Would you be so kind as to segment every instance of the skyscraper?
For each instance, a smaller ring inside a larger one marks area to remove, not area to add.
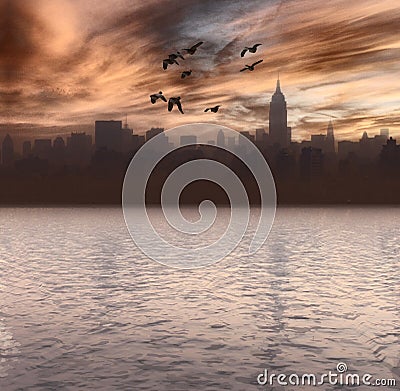
[[[335,148],[334,131],[332,122],[330,119],[327,130],[325,152],[329,154],[335,153]]]
[[[59,136],[53,142],[53,149],[58,153],[62,152],[64,151],[66,146],[65,147],[65,142],[63,138]]]
[[[159,134],[164,132],[164,128],[152,128],[149,130],[147,130],[145,134],[146,142],[150,140],[152,138]]]
[[[180,136],[180,145],[183,146],[195,144],[197,143],[197,136],[195,135],[184,135]]]
[[[122,131],[121,137],[122,143],[121,151],[125,154],[129,153],[133,148],[132,138],[133,134],[133,129],[130,129],[126,118],[126,120]]]
[[[217,145],[220,147],[225,147],[225,137],[224,132],[220,129],[217,135]]]
[[[89,163],[92,146],[92,135],[86,135],[86,133],[72,132],[70,137],[67,138],[67,151],[69,159],[69,163],[73,165],[86,165]]]
[[[287,107],[286,103],[285,98],[281,90],[279,76],[278,78],[276,88],[271,101],[269,111],[269,130],[270,142],[273,144],[279,144],[283,148],[289,147],[290,142],[290,138],[287,125]]]
[[[24,158],[28,158],[31,154],[32,150],[32,146],[31,141],[24,141],[22,145],[22,150],[23,156]]]
[[[52,143],[51,139],[35,139],[34,142],[33,150],[33,154],[38,157],[44,159],[49,159],[52,151]]]
[[[9,134],[7,134],[3,141],[2,146],[2,154],[1,152],[2,160],[2,164],[6,166],[9,166],[13,164],[14,158],[14,149],[13,142]]]
[[[256,134],[255,139],[257,142],[262,143],[265,139],[265,129],[263,128],[257,128],[256,130]]]
[[[95,141],[96,149],[106,149],[112,151],[121,152],[122,146],[122,121],[114,121],[95,121]]]

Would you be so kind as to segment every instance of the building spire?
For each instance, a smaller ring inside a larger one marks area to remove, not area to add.
[[[280,80],[280,73],[278,70],[278,76],[276,88],[276,92],[281,93]]]
[[[330,137],[334,137],[334,130],[333,126],[332,119],[330,119],[327,130],[327,136]]]

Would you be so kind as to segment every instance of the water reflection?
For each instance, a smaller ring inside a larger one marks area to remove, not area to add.
[[[400,210],[395,208],[374,209],[320,208],[287,208],[279,210],[269,240],[255,256],[245,257],[249,238],[225,260],[206,269],[185,271],[166,268],[144,257],[134,246],[125,227],[121,211],[115,208],[15,209],[0,209],[2,228],[0,252],[0,300],[2,313],[0,323],[0,389],[7,391],[18,389],[86,389],[153,390],[158,389],[189,390],[245,390],[256,389],[256,375],[265,368],[302,373],[312,370],[321,373],[335,368],[338,361],[345,361],[352,370],[382,378],[399,376],[399,270],[400,249],[399,236]]]

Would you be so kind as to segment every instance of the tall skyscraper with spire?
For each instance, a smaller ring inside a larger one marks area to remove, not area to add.
[[[281,90],[279,75],[278,77],[276,89],[272,97],[269,110],[269,136],[271,144],[279,144],[283,148],[287,148],[290,144],[291,139],[290,130],[287,126],[287,107],[285,97]]]
[[[326,147],[326,153],[335,153],[335,149],[334,130],[332,120],[330,120],[328,125],[326,139],[326,143],[325,141]]]

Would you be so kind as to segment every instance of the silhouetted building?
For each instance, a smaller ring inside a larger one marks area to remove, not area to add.
[[[307,147],[309,148],[303,148],[301,154],[299,164],[300,162],[300,175],[305,179],[317,178],[322,176],[323,172],[324,160],[324,156],[321,149],[317,148]]]
[[[400,145],[397,145],[396,139],[395,141],[391,136],[386,145],[384,145],[380,154],[380,167],[383,172],[384,173],[391,176],[395,176],[400,177]]]
[[[386,135],[381,135],[375,135],[374,138],[374,143],[376,154],[378,155],[381,151],[384,145],[386,145],[388,138]]]
[[[257,128],[256,130],[256,134],[255,138],[256,142],[261,143],[265,141],[265,137],[266,133],[264,128]]]
[[[335,144],[334,131],[333,124],[331,120],[330,120],[328,125],[326,139],[324,151],[327,154],[335,154],[336,152]]]
[[[136,134],[132,135],[131,148],[132,146],[132,152],[136,152],[140,147],[144,145],[145,141],[145,137],[141,135],[137,135]]]
[[[237,171],[245,185],[249,185],[250,196],[255,195],[251,175],[229,154],[225,154],[210,145],[226,145],[241,153],[249,152],[245,138],[255,143],[268,162],[275,177],[281,202],[371,202],[398,203],[400,187],[400,147],[392,137],[388,139],[389,129],[381,129],[379,134],[370,137],[365,132],[359,142],[343,141],[338,142],[338,160],[335,152],[335,139],[332,122],[330,120],[326,134],[314,135],[307,141],[293,142],[286,149],[278,143],[268,143],[269,135],[262,129],[256,129],[255,136],[245,131],[226,138],[222,127],[215,139],[208,141],[209,146],[199,147],[187,147],[188,143],[196,143],[196,131],[173,141],[185,147],[161,165],[154,177],[157,184],[163,183],[162,178],[181,163],[204,157],[218,160]],[[103,126],[97,126],[98,131],[104,130],[98,141],[105,140],[104,147],[95,150],[90,136],[83,133],[73,133],[65,141],[61,136],[51,140],[24,141],[22,145],[22,159],[14,151],[12,139],[9,135],[3,140],[0,153],[1,201],[8,203],[33,200],[40,202],[120,202],[120,193],[129,158],[145,143],[145,136],[134,134],[127,124],[121,130],[119,121],[101,121]],[[166,132],[161,128],[152,128],[145,134],[149,140],[158,134],[157,148],[169,153],[171,148]],[[121,142],[119,148],[114,140],[119,138]],[[290,139],[288,126],[286,136]],[[191,202],[198,199],[185,198]],[[91,165],[86,166],[91,156]]]
[[[230,136],[229,135],[226,139],[227,146],[233,148],[234,148],[236,144],[235,137]]]
[[[59,165],[64,165],[66,162],[66,147],[65,142],[63,138],[59,136],[53,142],[53,155],[52,160],[54,164]],[[88,158],[90,159],[90,155]]]
[[[248,131],[241,131],[240,134],[245,137],[249,140],[254,143],[255,142],[255,138],[254,135],[250,134],[250,132]],[[240,146],[243,142],[243,140],[242,142],[240,138],[239,140],[239,144]]]
[[[277,81],[276,89],[272,97],[269,110],[269,133],[270,143],[274,144],[278,144],[284,148],[289,146],[291,140],[289,136],[289,132],[287,124],[287,107],[286,103],[285,98],[281,90],[279,77]]]
[[[42,159],[50,159],[52,151],[52,144],[51,139],[35,139],[34,142],[33,151],[33,155],[38,157]]]
[[[300,142],[301,150],[304,148],[308,148],[311,147],[311,141],[303,140]]]
[[[359,142],[359,154],[362,158],[371,160],[376,159],[379,155],[383,147],[387,141],[387,137],[384,135],[377,135],[373,137],[368,137],[367,132],[364,132]]]
[[[169,140],[164,131],[164,128],[151,128],[150,130],[146,131],[145,136],[145,138],[146,142],[147,142],[156,136],[160,136],[159,137],[157,141],[157,149],[159,149],[165,151],[171,149],[171,144],[170,146]]]
[[[128,128],[129,127],[125,127],[122,129],[121,140],[122,138],[122,143],[121,152],[125,154],[131,151],[132,149],[132,137],[133,133],[132,129]]]
[[[32,153],[32,146],[31,141],[24,141],[22,145],[22,153],[24,158],[25,158],[29,157]]]
[[[362,137],[359,141],[359,153],[361,157],[370,158],[372,157],[373,149],[372,138],[369,138],[367,133],[365,130],[362,136]]]
[[[311,147],[316,149],[320,149],[323,151],[325,150],[325,146],[326,136],[322,134],[317,134],[319,135],[311,135]]]
[[[349,154],[358,154],[359,148],[359,143],[351,141],[345,140],[343,141],[339,141],[338,144],[338,156],[340,159],[344,159],[348,157]]]
[[[53,149],[58,152],[64,151],[66,146],[63,138],[59,136],[53,142]]]
[[[68,159],[71,164],[76,165],[85,165],[89,164],[91,157],[92,143],[92,139],[91,135],[86,135],[86,132],[80,133],[76,133],[72,132],[70,137],[67,138],[67,147]]]
[[[181,136],[180,137],[180,145],[183,146],[192,144],[196,144],[197,142],[197,136],[193,135],[183,135]]]
[[[327,128],[327,132],[325,136],[325,134],[312,135],[311,138],[311,146],[312,148],[321,149],[323,153],[329,156],[331,156],[335,154],[336,153],[335,146],[334,131],[332,121],[330,121]]]
[[[292,177],[295,171],[296,164],[296,160],[295,157],[288,149],[284,148],[279,151],[276,157],[276,170],[275,170],[278,178],[280,178],[284,179]]]
[[[10,166],[13,164],[14,160],[14,147],[12,139],[9,134],[7,134],[3,141],[2,146],[1,156],[2,158],[2,164],[5,166]]]
[[[145,138],[146,142],[150,140],[152,138],[159,134],[164,132],[164,128],[151,128],[150,130],[146,131],[146,135]]]
[[[49,161],[46,159],[42,159],[36,156],[29,156],[29,157],[18,160],[15,163],[15,168],[22,174],[27,175],[42,174],[42,175],[47,173],[49,168]]]
[[[255,144],[260,151],[264,151],[266,149],[269,144],[269,135],[266,133],[264,128],[258,128],[256,129],[255,138]]]
[[[238,144],[235,147],[235,151],[239,153],[248,153],[249,149],[249,146],[248,146],[246,141],[245,138],[249,140],[253,143],[255,142],[255,140],[254,135],[251,135],[249,131],[240,131],[240,136],[239,136],[238,140]],[[239,137],[241,136],[243,136],[243,137]]]
[[[288,145],[290,145],[292,138],[292,127],[287,127],[287,141]]]
[[[225,147],[225,136],[223,131],[221,130],[220,129],[217,135],[217,146],[221,147]]]
[[[95,141],[96,149],[106,149],[112,151],[121,152],[122,146],[122,121],[95,121]]]

